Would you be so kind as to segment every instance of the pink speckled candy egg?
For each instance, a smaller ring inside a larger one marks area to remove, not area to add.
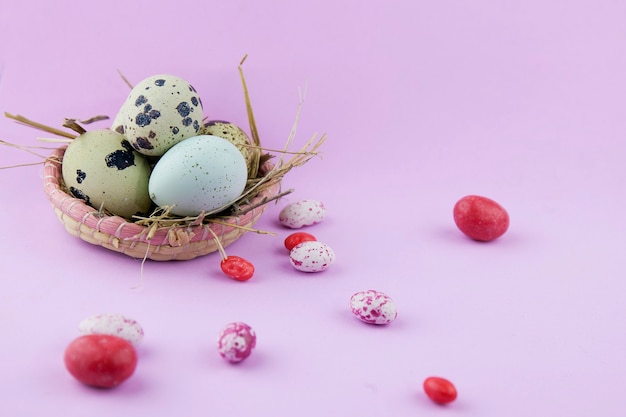
[[[335,262],[335,253],[327,244],[317,241],[305,241],[295,246],[289,253],[290,262],[295,269],[304,272],[322,272]]]
[[[283,208],[279,214],[279,220],[282,225],[291,228],[301,228],[305,226],[309,226],[320,222],[325,218],[327,210],[322,202],[314,200],[302,200],[291,204],[290,204]]]
[[[353,314],[362,321],[369,324],[377,324],[382,325],[390,323],[397,317],[397,313],[395,304],[391,298],[382,292],[372,290],[356,292],[350,299],[350,307]]]
[[[79,323],[78,328],[79,332],[83,335],[98,334],[116,336],[124,339],[135,346],[141,345],[144,335],[144,331],[137,321],[131,319],[119,314],[100,314],[85,318]]]
[[[247,358],[256,344],[256,335],[253,329],[247,324],[240,322],[235,322],[227,325],[221,332],[218,338],[218,352],[224,359],[232,363],[240,362]]]

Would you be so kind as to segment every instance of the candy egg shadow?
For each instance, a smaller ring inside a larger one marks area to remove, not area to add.
[[[239,368],[244,368],[247,370],[251,370],[264,369],[268,367],[268,364],[272,364],[271,355],[269,355],[263,350],[256,351],[256,348],[247,358],[242,361],[235,363],[231,363],[225,360],[220,357],[224,364],[230,367]]]
[[[276,217],[270,221],[272,225],[279,229],[280,229],[280,233],[283,239],[290,235],[294,233],[300,232],[304,232],[314,234],[313,230],[315,229],[315,226],[319,225],[322,221],[311,224],[305,225],[298,227],[290,227],[282,223],[278,217]],[[328,220],[324,220],[324,222],[328,222]]]
[[[438,241],[449,242],[456,242],[475,241],[470,238],[454,227],[432,227],[425,231],[420,231],[420,233],[425,234]]]
[[[254,285],[263,279],[262,275],[259,271],[255,271],[254,275],[250,279],[246,280],[237,280],[228,276],[222,271],[218,265],[215,269],[212,269],[205,274],[204,277],[206,279],[211,280],[211,282],[220,282],[225,285]]]
[[[451,413],[453,410],[455,414],[459,413],[463,413],[472,409],[466,402],[458,398],[452,402],[444,404],[437,403],[430,399],[424,391],[421,385],[417,384],[415,389],[411,390],[410,395],[412,395],[414,402],[421,407],[429,409],[448,409]]]
[[[95,395],[99,396],[110,395],[115,395],[116,397],[123,396],[130,396],[134,397],[147,391],[149,384],[146,378],[143,378],[139,373],[139,369],[136,369],[134,374],[130,376],[127,380],[114,387],[105,388],[87,385],[80,382],[81,381],[74,380],[75,384],[88,395]]]
[[[134,347],[138,356],[140,361],[149,360],[153,357],[154,357],[154,353],[153,349],[152,349],[144,343],[142,341],[142,343],[138,345],[134,345]]]
[[[359,323],[356,323],[361,325],[365,328],[369,328],[374,329],[371,331],[394,331],[394,329],[401,329],[406,327],[404,321],[396,319],[391,322],[383,324],[379,324],[369,323],[364,322],[355,317],[353,318]]]
[[[146,378],[139,373],[133,375],[126,381],[116,388],[110,389],[108,390],[115,391],[119,391],[122,395],[135,396],[142,393],[147,391],[149,389],[150,383],[147,378]]]
[[[336,307],[333,312],[333,316],[336,321],[351,326],[355,326],[359,328],[365,329],[365,331],[395,331],[392,329],[405,329],[407,326],[407,322],[399,316],[391,322],[384,324],[367,323],[361,320],[352,313],[349,307],[344,308]]]
[[[285,260],[280,263],[279,266],[282,271],[298,278],[309,279],[320,278],[327,274],[329,269],[334,268],[333,264],[326,269],[321,271],[311,272],[301,271],[297,269],[290,263],[289,258],[289,254],[285,254]]]
[[[507,248],[518,247],[524,244],[524,243],[529,241],[523,236],[524,235],[514,231],[506,233],[500,237],[494,239],[489,241],[482,241],[473,239],[459,231],[456,233],[459,235],[456,242],[460,242],[463,244],[470,244],[487,247],[488,246],[502,248]]]
[[[518,245],[525,240],[522,235],[513,231],[508,231],[500,237],[489,241],[481,241],[473,239],[466,235],[457,228],[455,227],[434,227],[427,230],[419,230],[420,234],[426,235],[430,237],[431,241],[437,241],[446,243],[469,244],[489,246],[493,245],[502,246]]]
[[[261,369],[262,370],[272,366],[272,356],[267,354],[265,351],[255,348],[247,358],[239,362],[231,362],[223,358],[216,350],[212,353],[207,354],[206,350],[197,353],[202,356],[202,360],[206,365],[207,369],[214,368],[220,368],[227,371],[232,370],[238,372],[249,372]]]

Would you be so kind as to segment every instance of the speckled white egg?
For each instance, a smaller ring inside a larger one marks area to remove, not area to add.
[[[79,323],[78,328],[79,332],[84,335],[95,334],[102,334],[116,336],[126,340],[135,346],[140,345],[143,340],[144,334],[143,329],[136,320],[131,319],[119,314],[98,314],[84,319]]]
[[[128,218],[136,214],[144,214],[150,209],[152,202],[148,193],[148,184],[150,173],[150,166],[144,156],[134,151],[132,147],[124,136],[107,129],[89,131],[80,135],[69,144],[64,154],[62,164],[62,175],[66,189],[75,197],[83,200],[88,204],[97,209],[103,209],[111,213],[123,217]]]
[[[362,321],[369,324],[374,324],[381,325],[388,324],[397,318],[397,312],[395,304],[389,296],[379,291],[373,290],[368,290],[355,293],[350,300],[350,308],[353,314]]]
[[[241,322],[235,322],[227,325],[220,333],[218,337],[217,349],[219,354],[226,360],[232,363],[241,362],[249,356],[256,345],[256,334],[250,326]]]
[[[134,86],[126,100],[122,105],[114,121],[113,129],[122,129],[134,149],[143,154],[153,156],[160,156],[177,143],[185,139],[199,134],[203,118],[203,108],[201,100],[195,88],[188,82],[181,78],[172,75],[162,74],[149,77],[141,81]]]
[[[320,222],[325,218],[327,210],[322,202],[315,200],[308,199],[289,204],[282,209],[279,214],[279,220],[282,225],[291,228],[301,228],[305,226],[310,226]]]
[[[251,141],[247,134],[238,126],[230,122],[217,120],[211,120],[205,123],[201,131],[201,134],[217,136],[226,139],[237,147],[246,160],[248,168],[250,170],[250,165],[255,152],[250,146],[251,145]]]
[[[317,241],[305,241],[295,246],[290,252],[289,258],[292,266],[296,269],[303,272],[320,272],[325,270],[335,262],[335,253],[327,244]]]
[[[209,135],[202,135],[183,140],[174,146],[160,158],[153,169],[149,182],[149,195],[157,205],[163,207],[167,206],[171,207],[171,213],[180,216],[196,216],[204,212],[210,212],[230,204],[240,196],[245,188],[247,180],[247,171],[246,162],[241,153],[233,144],[222,138]]]

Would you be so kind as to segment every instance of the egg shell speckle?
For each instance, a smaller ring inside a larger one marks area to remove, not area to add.
[[[301,228],[305,226],[309,226],[321,222],[325,217],[327,212],[326,208],[321,201],[307,199],[292,203],[283,208],[279,214],[279,220],[282,225],[291,228]]]
[[[320,272],[326,270],[330,265],[334,263],[336,257],[334,251],[325,243],[317,241],[305,241],[295,246],[290,252],[289,258],[292,266],[297,270],[304,272]]]
[[[249,356],[256,345],[256,332],[248,325],[241,322],[235,322],[227,325],[221,332],[218,338],[217,349],[220,356],[229,362],[234,363],[241,362]]]
[[[186,139],[173,147],[161,157],[153,169],[149,183],[149,194],[153,201],[161,207],[170,206],[172,214],[183,216],[196,216],[203,212],[209,212],[227,205],[239,197],[245,188],[247,180],[247,169],[245,159],[236,147],[225,139],[210,135],[202,135]]]
[[[177,143],[187,138],[197,135],[202,127],[203,109],[202,102],[196,90],[190,83],[179,77],[167,74],[161,74],[149,77],[136,84],[120,108],[112,126],[114,130],[124,133],[136,151],[148,156],[160,156]]]
[[[362,321],[369,324],[376,324],[381,325],[388,324],[397,318],[397,312],[395,304],[389,296],[379,291],[373,290],[368,290],[355,293],[350,300],[350,308],[353,314]]]
[[[96,334],[101,334],[115,336],[122,338],[135,346],[140,345],[143,340],[144,332],[142,328],[136,320],[131,319],[119,314],[98,314],[84,319],[79,323],[78,328],[79,332],[83,335]]]

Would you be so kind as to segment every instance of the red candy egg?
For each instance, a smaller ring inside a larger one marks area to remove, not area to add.
[[[423,383],[423,387],[426,394],[433,402],[443,405],[453,402],[457,396],[457,392],[455,387],[449,380],[439,377],[428,377]]]
[[[255,270],[254,265],[246,259],[236,256],[227,256],[220,261],[220,266],[222,270],[226,275],[235,280],[240,281],[246,281],[253,277]]]
[[[307,241],[315,241],[317,240],[315,236],[311,234],[304,232],[297,232],[291,234],[285,239],[284,244],[285,248],[290,251],[296,246],[301,243]]]
[[[117,386],[126,380],[134,373],[137,363],[137,355],[133,345],[124,339],[116,336],[100,334],[90,334],[78,338],[71,342],[65,350],[64,359],[65,365],[70,374],[79,381],[87,385],[102,388],[111,388]]]
[[[503,235],[507,230],[509,226],[509,216],[506,210],[496,202],[488,198],[474,195],[470,195],[462,198],[455,205],[453,211],[454,220],[457,226],[464,234],[473,239],[479,241],[491,241]]]

